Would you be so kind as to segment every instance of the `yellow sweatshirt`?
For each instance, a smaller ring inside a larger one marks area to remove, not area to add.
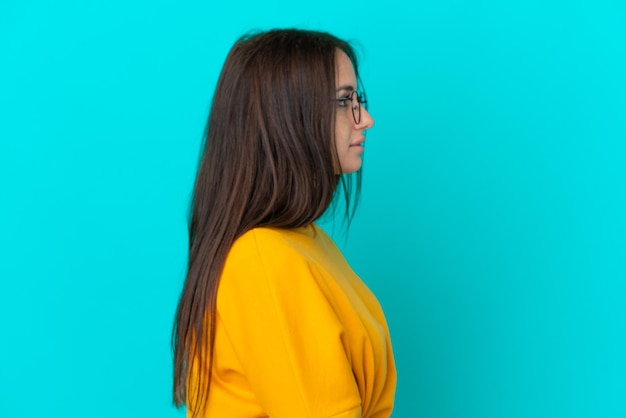
[[[303,228],[288,230],[261,228],[251,230],[238,239],[230,250],[218,289],[215,346],[210,392],[202,417],[343,418],[369,417],[378,418],[389,417],[393,406],[396,382],[396,373],[388,329],[381,307],[373,294],[352,270],[334,243],[319,227],[312,224]]]

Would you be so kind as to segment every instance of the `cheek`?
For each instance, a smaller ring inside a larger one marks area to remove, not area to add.
[[[349,147],[350,137],[350,129],[344,125],[337,124],[335,131],[335,138],[338,149],[343,149]]]

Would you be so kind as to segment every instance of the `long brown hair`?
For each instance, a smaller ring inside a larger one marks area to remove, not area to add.
[[[244,36],[236,42],[228,55],[217,84],[204,137],[204,149],[197,176],[192,200],[189,227],[189,255],[187,275],[178,306],[172,337],[174,356],[174,403],[180,407],[188,402],[188,373],[194,364],[209,373],[199,373],[194,386],[201,389],[194,394],[194,415],[206,402],[211,376],[215,330],[216,298],[219,281],[228,252],[236,239],[252,228],[266,226],[281,228],[295,228],[311,224],[328,209],[339,185],[343,186],[348,223],[354,211],[360,191],[361,173],[357,171],[355,188],[350,176],[337,175],[338,161],[334,139],[335,110],[335,70],[336,50],[343,50],[351,60],[358,80],[357,60],[353,48],[346,42],[327,33],[292,29],[285,29]]]

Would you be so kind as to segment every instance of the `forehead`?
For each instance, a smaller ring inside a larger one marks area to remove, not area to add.
[[[351,87],[351,90],[355,90],[357,88],[356,83],[356,78],[353,66],[351,61],[347,55],[342,51],[338,49],[336,53],[336,84],[337,88]]]

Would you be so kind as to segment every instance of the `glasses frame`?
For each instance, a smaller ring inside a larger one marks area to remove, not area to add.
[[[367,109],[367,101],[365,93],[360,94],[357,90],[353,90],[350,94],[350,96],[336,99],[333,101],[339,102],[343,102],[345,107],[345,101],[351,101],[351,106],[352,114],[355,124],[360,124],[362,114],[361,110],[361,106],[363,106]],[[354,104],[356,100],[356,105]]]

